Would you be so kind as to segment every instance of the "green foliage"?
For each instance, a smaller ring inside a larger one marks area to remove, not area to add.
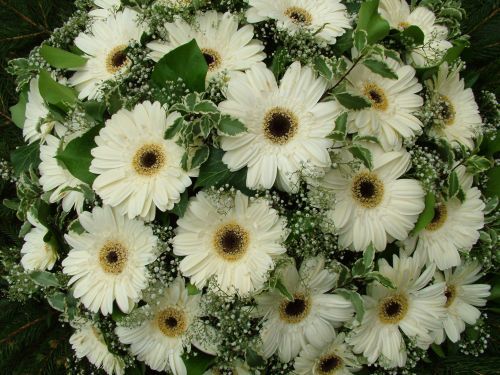
[[[56,68],[75,68],[80,67],[86,64],[87,59],[83,57],[61,49],[59,48],[52,47],[46,44],[44,44],[40,49],[40,55],[52,66]]]

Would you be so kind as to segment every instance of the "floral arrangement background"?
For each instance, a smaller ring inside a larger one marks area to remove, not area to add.
[[[98,0],[14,2],[1,0],[2,33],[2,192],[4,204],[0,211],[2,295],[0,314],[0,368],[11,373],[86,373],[131,374],[163,372],[178,374],[216,374],[481,373],[496,373],[498,360],[498,204],[500,179],[498,165],[498,41],[494,32],[498,19],[495,2],[461,2],[453,0],[308,1],[298,0],[265,1]]]

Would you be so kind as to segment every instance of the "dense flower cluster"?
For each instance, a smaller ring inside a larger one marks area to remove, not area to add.
[[[460,342],[467,325],[478,325],[491,287],[479,280],[484,273],[497,269],[500,261],[494,252],[498,236],[498,193],[486,176],[495,163],[493,154],[481,153],[481,142],[495,142],[491,122],[486,133],[472,90],[464,84],[460,54],[467,40],[450,31],[429,7],[400,0],[349,1],[333,0],[99,0],[79,2],[79,13],[25,60],[16,60],[21,101],[14,108],[27,144],[14,152],[19,201],[14,207],[23,221],[24,246],[19,252],[24,273],[14,266],[11,279],[27,278],[74,329],[70,342],[78,359],[85,358],[108,374],[122,374],[141,361],[151,369],[176,374],[196,373],[223,374],[283,373],[324,375],[349,374],[367,366],[388,370],[413,367],[431,345]]]

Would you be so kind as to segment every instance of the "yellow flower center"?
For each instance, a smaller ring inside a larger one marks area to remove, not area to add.
[[[333,353],[324,355],[318,359],[316,366],[316,370],[315,374],[322,375],[332,375],[336,372],[343,367],[343,361],[340,357]]]
[[[445,295],[447,299],[445,305],[445,307],[449,307],[454,301],[457,295],[457,290],[456,286],[450,284],[446,286]]]
[[[364,83],[363,93],[371,103],[372,108],[380,111],[384,111],[388,109],[389,104],[385,93],[383,89],[374,83]]]
[[[160,330],[165,336],[173,338],[178,337],[184,334],[188,327],[188,320],[186,315],[184,311],[177,307],[168,307],[158,313],[156,319],[158,326]]]
[[[308,315],[311,309],[311,302],[309,297],[302,293],[295,293],[293,301],[286,300],[282,301],[280,305],[279,310],[280,319],[285,322],[291,324],[295,324],[300,322],[304,320]]]
[[[139,148],[136,152],[133,158],[132,163],[133,167],[137,174],[144,176],[151,176],[156,174],[165,166],[166,162],[166,156],[165,151],[162,145],[158,144],[146,144]]]
[[[403,30],[411,26],[411,24],[405,21],[398,23],[398,29]]]
[[[263,128],[265,137],[274,144],[283,145],[289,142],[296,134],[298,127],[298,118],[294,113],[287,109],[279,107],[275,107],[268,111],[264,117]]]
[[[306,10],[302,8],[294,6],[293,6],[286,9],[285,14],[293,23],[301,25],[307,26],[311,25],[312,21],[312,15]]]
[[[381,322],[387,324],[395,324],[403,320],[407,313],[409,306],[408,299],[404,294],[399,294],[386,297],[379,302],[378,309],[378,315]]]
[[[219,68],[222,62],[222,60],[220,54],[216,51],[212,49],[206,48],[202,48],[201,50],[206,62],[208,66],[208,71],[213,71]]]
[[[456,115],[455,107],[447,96],[441,95],[439,99],[438,106],[439,106],[438,110],[438,114],[441,119],[444,123],[444,124],[448,126],[453,125],[455,121]]]
[[[440,204],[434,207],[434,215],[432,221],[427,225],[425,229],[429,231],[435,231],[441,228],[447,220],[448,214],[446,205],[442,204]]]
[[[384,195],[384,184],[375,173],[365,171],[358,174],[353,178],[351,189],[352,196],[362,207],[369,208],[376,208],[381,202]]]
[[[242,258],[247,251],[249,246],[250,238],[248,231],[238,223],[232,222],[221,225],[215,232],[213,239],[213,245],[217,253],[224,259],[228,261],[236,261]]]
[[[113,48],[108,54],[106,60],[106,70],[111,74],[115,73],[131,62],[127,57],[125,50],[127,47],[127,45],[120,45]]]
[[[99,261],[102,268],[106,273],[116,274],[120,274],[124,269],[127,263],[128,257],[128,250],[121,242],[110,240],[104,244],[99,253]]]

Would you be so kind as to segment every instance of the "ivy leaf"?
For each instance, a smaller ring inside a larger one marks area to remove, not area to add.
[[[383,61],[378,60],[374,59],[368,59],[363,61],[363,64],[367,67],[373,72],[383,77],[393,79],[398,79],[398,77],[396,73],[388,66],[388,64]]]
[[[241,133],[247,130],[246,126],[239,120],[226,115],[222,115],[220,120],[216,126],[218,130],[222,133],[226,135],[233,136]]]
[[[191,168],[193,169],[197,168],[207,161],[209,157],[210,151],[209,147],[205,145],[204,145],[197,149],[193,157],[192,162]]]
[[[25,114],[26,110],[26,105],[28,100],[28,96],[26,92],[24,91],[20,94],[18,103],[10,108],[11,116],[12,116],[12,120],[16,126],[22,129],[24,127],[24,123],[26,118]]]
[[[74,139],[60,152],[56,155],[56,159],[62,162],[68,171],[75,177],[91,186],[96,177],[97,176],[89,171],[92,159],[91,152],[92,148],[96,147],[95,138],[103,126],[98,125],[89,130],[80,137]]]
[[[45,287],[60,287],[60,284],[55,274],[45,271],[32,271],[29,275],[30,278],[38,285]]]
[[[431,222],[434,217],[435,201],[436,201],[435,196],[432,192],[428,192],[425,198],[425,207],[423,211],[420,215],[417,221],[413,230],[412,231],[412,235],[416,235],[427,226]]]
[[[205,89],[205,81],[208,70],[208,65],[195,39],[180,46],[168,53],[155,65],[152,75],[152,81],[156,84],[161,87],[168,81],[176,82],[178,79],[182,79],[188,89],[197,92],[203,92]]]
[[[365,98],[361,96],[352,95],[352,94],[344,92],[345,93],[339,93],[334,95],[338,102],[346,108],[354,110],[359,110],[371,107],[371,103]]]
[[[15,174],[19,176],[22,173],[28,171],[30,168],[37,169],[40,162],[40,145],[37,141],[29,145],[21,146],[13,151],[12,151],[11,155],[11,159],[12,165],[14,169]]]
[[[43,98],[48,104],[52,104],[63,109],[66,109],[68,104],[69,105],[73,104],[77,102],[77,96],[74,90],[55,81],[47,71],[41,69],[39,77],[39,89],[40,93]]]
[[[367,0],[362,3],[359,12],[358,19],[358,23],[356,31],[361,30],[366,31],[368,44],[373,44],[381,40],[389,34],[390,28],[389,23],[379,15],[378,10],[379,4],[379,0]]]
[[[373,161],[372,156],[370,150],[364,147],[357,145],[353,145],[348,148],[349,152],[356,158],[362,161],[365,166],[369,169],[373,169]]]
[[[460,185],[458,176],[455,170],[449,175],[448,180],[448,197],[451,198],[455,196],[458,192],[460,188]]]
[[[83,57],[67,51],[44,44],[39,51],[41,56],[52,66],[56,68],[60,68],[64,69],[75,68],[80,67],[86,64],[87,59]]]
[[[343,141],[346,139],[347,131],[347,125],[348,113],[344,111],[335,121],[335,128],[333,132],[327,137],[329,138],[338,141]]]
[[[363,299],[362,298],[360,294],[354,291],[345,289],[337,289],[336,292],[343,297],[348,300],[350,300],[353,305],[354,309],[356,313],[356,318],[360,323],[362,320],[365,312]]]

